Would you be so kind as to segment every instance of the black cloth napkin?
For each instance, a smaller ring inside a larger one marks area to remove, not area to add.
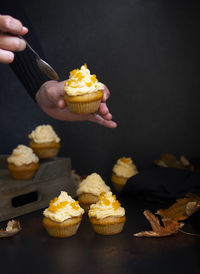
[[[123,195],[130,195],[134,196],[138,198],[144,198],[148,200],[163,202],[169,202],[173,201],[177,198],[184,197],[187,192],[195,193],[200,196],[200,165],[196,166],[194,172],[189,171],[181,169],[171,168],[165,168],[152,165],[152,166],[140,171],[139,173],[128,180],[126,185],[120,194]]]

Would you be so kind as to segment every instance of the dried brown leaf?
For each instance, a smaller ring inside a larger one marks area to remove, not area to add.
[[[161,160],[165,161],[167,163],[168,162],[172,162],[177,161],[177,159],[175,155],[167,153],[165,153],[161,155]]]
[[[10,237],[18,233],[21,229],[21,227],[19,221],[13,220],[12,220],[8,222],[7,225],[6,230],[2,229],[0,229],[0,238],[6,237]]]
[[[154,162],[157,166],[164,167],[168,167],[168,165],[164,162],[161,160],[155,160]]]
[[[179,228],[183,227],[184,224],[167,218],[162,218],[163,226],[161,226],[159,219],[151,212],[149,210],[145,210],[144,213],[145,216],[151,225],[152,229],[152,231],[144,231],[134,234],[134,236],[139,237],[164,237],[172,235],[178,232]]]
[[[194,213],[200,209],[200,197],[199,197],[196,195],[191,193],[187,193],[185,198],[183,198],[177,199],[175,203],[167,209],[160,209],[155,213],[163,217],[172,219],[173,220],[177,221],[181,221],[186,219]]]
[[[183,155],[181,155],[180,158],[180,162],[185,166],[189,166],[190,164],[189,160]]]
[[[194,167],[184,155],[181,155],[180,160],[181,164],[188,170],[192,171],[193,172],[194,171]]]
[[[176,156],[172,154],[169,154],[165,153],[167,154],[162,154],[160,159],[154,161],[154,164],[163,167],[167,167],[174,168],[185,169],[190,171],[194,171],[194,167],[184,155],[181,155],[180,160],[180,162],[176,157]]]
[[[192,202],[188,202],[186,205],[186,215],[189,216],[190,216],[196,212],[200,209],[200,203],[199,201],[196,201]]]

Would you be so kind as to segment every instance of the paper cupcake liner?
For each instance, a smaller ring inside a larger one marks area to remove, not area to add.
[[[44,225],[45,228],[50,236],[60,238],[69,237],[76,234],[77,231],[80,225],[80,222],[78,223],[77,224],[65,227],[64,228],[59,226],[59,222],[57,226],[52,227],[48,227]]]
[[[111,179],[112,182],[114,187],[117,192],[120,192],[126,184],[126,183],[128,179],[129,178],[121,177],[123,176],[118,176],[114,173],[113,172]]]
[[[59,151],[59,149],[57,148],[48,148],[50,149],[46,148],[42,149],[43,148],[34,148],[33,150],[38,157],[42,159],[47,158],[55,158],[57,155]]]
[[[108,225],[104,225],[92,224],[94,230],[97,234],[104,235],[112,235],[120,233],[123,229],[124,225],[124,221],[123,223],[112,224]]]
[[[14,164],[10,164],[8,165],[8,169],[10,172],[11,176],[15,179],[23,180],[32,179],[34,176],[36,172],[39,167],[39,164],[35,163],[33,163],[31,164],[18,167],[13,165]]]
[[[60,144],[59,143],[55,143],[51,144],[52,143],[43,144],[38,145],[33,142],[30,142],[29,146],[32,148],[34,152],[39,158],[44,159],[50,158],[54,158],[56,157],[58,153],[60,148]]]
[[[98,101],[86,102],[82,102],[78,103],[68,102],[67,105],[70,111],[77,114],[86,114],[95,113],[98,109],[101,102],[101,100],[96,100]]]

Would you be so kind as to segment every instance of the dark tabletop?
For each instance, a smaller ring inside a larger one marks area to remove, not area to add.
[[[147,230],[150,228],[148,223],[143,214],[144,209],[150,209],[153,213],[162,205],[142,200],[134,200],[127,196],[123,196],[118,198],[126,210],[127,221],[122,233],[114,236],[101,236],[94,233],[86,215],[84,217],[76,235],[65,239],[50,238],[47,234],[42,225],[42,210],[31,213],[17,218],[20,222],[22,226],[22,231],[13,237],[0,239],[0,255],[1,259],[0,270],[1,274],[13,273],[17,274],[46,273],[50,274],[53,273],[61,274],[66,273],[134,273],[138,274],[149,273],[200,273],[200,237],[191,236],[181,233],[165,238],[135,238],[133,234],[142,230]],[[194,217],[186,224],[186,228],[193,225]],[[5,226],[6,222],[0,224],[0,227]]]

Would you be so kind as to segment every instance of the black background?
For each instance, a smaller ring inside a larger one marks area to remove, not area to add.
[[[58,72],[62,80],[67,79],[69,71],[86,63],[91,72],[96,74],[99,80],[109,87],[111,94],[108,104],[114,120],[118,123],[117,129],[108,129],[89,122],[75,123],[54,120],[43,113],[39,106],[33,102],[19,81],[7,65],[0,65],[0,111],[1,115],[0,128],[0,154],[8,154],[19,144],[28,144],[27,136],[37,125],[50,123],[61,138],[61,147],[60,156],[70,157],[72,161],[72,166],[78,173],[87,174],[97,171],[108,183],[113,165],[119,156],[130,156],[139,168],[144,168],[164,152],[170,152],[178,155],[185,154],[188,158],[199,157],[200,124],[199,120],[200,112],[199,108],[200,98],[200,22],[198,1],[133,0],[69,1],[63,0],[57,1],[43,0],[34,2],[22,0],[20,2],[28,15],[43,49],[47,60]]]

